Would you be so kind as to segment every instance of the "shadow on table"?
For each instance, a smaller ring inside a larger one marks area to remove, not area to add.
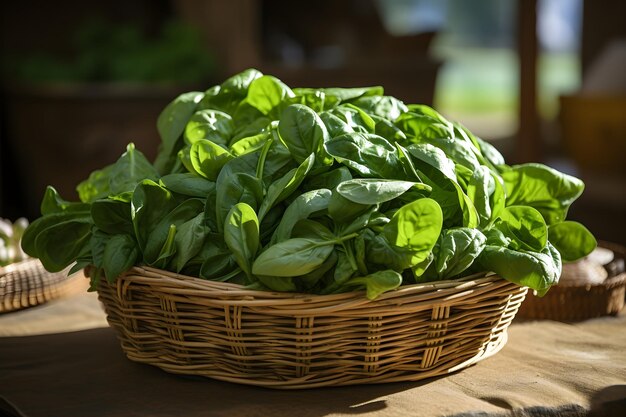
[[[70,333],[2,339],[0,345],[0,393],[27,417],[50,416],[148,416],[152,417],[169,416],[276,416],[320,417],[332,414],[357,415],[378,412],[384,413],[388,406],[385,396],[409,390],[433,381],[353,386],[284,391],[217,381],[205,378],[169,374],[157,368],[129,361],[122,352],[112,330],[106,328]]]
[[[591,410],[588,417],[620,417],[626,415],[626,385],[613,385],[602,389],[594,394],[591,399]]]
[[[411,401],[403,393],[431,383],[439,378],[415,382],[335,387],[301,390],[277,390],[217,381],[205,378],[169,374],[155,367],[129,361],[124,355],[112,330],[107,328],[77,332],[27,337],[0,338],[0,396],[28,417],[78,416],[85,417],[123,416],[127,417],[196,416],[238,417],[273,416],[321,417],[331,415],[361,415],[368,414],[385,415],[398,405],[405,415],[419,415],[420,409],[413,410],[420,402]],[[591,400],[592,416],[620,416],[626,407],[626,385],[613,385],[596,393]],[[515,415],[524,416],[542,416],[577,417],[586,415],[586,410],[580,406],[550,408],[546,407],[532,407],[519,410],[506,410],[505,405],[488,401],[504,410],[493,413],[479,412],[467,414],[476,417]],[[394,397],[394,405],[388,402],[389,395]]]

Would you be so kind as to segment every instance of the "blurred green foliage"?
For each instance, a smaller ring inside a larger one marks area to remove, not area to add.
[[[90,20],[78,28],[74,34],[72,42],[72,52],[65,57],[46,52],[33,53],[14,59],[8,71],[10,76],[23,81],[38,82],[97,82],[194,83],[209,80],[215,72],[215,62],[210,50],[204,44],[198,31],[178,21],[168,22],[162,26],[157,36],[149,38],[138,25],[109,23],[101,20]]]

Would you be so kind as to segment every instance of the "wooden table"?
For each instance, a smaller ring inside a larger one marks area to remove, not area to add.
[[[112,416],[301,416],[305,417],[372,416],[587,416],[619,416],[626,408],[626,315],[591,320],[575,324],[567,324],[549,321],[511,324],[508,344],[496,355],[462,371],[440,378],[414,383],[398,383],[290,391],[280,391],[228,383],[201,378],[172,375],[150,366],[134,363],[125,358],[111,329],[106,327],[105,317],[94,295],[86,293],[27,310],[0,316],[0,379],[0,395],[4,400],[4,409],[19,409],[22,415],[31,417]]]

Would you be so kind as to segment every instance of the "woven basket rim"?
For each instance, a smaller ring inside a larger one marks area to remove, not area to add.
[[[612,277],[608,278],[604,281],[600,283],[593,283],[571,284],[558,284],[552,287],[551,290],[557,288],[565,289],[588,288],[607,288],[607,289],[622,285],[626,283],[626,272],[624,272],[619,274]]]
[[[296,302],[326,302],[348,300],[359,298],[368,301],[384,301],[415,294],[434,293],[451,289],[457,290],[465,288],[469,291],[474,291],[478,287],[489,283],[501,281],[511,284],[493,272],[480,272],[456,279],[404,285],[380,295],[374,300],[368,300],[365,296],[365,290],[358,290],[334,294],[321,295],[317,294],[296,292],[284,292],[246,289],[243,285],[232,283],[208,280],[147,266],[135,266],[118,277],[118,283],[131,280],[136,284],[144,282],[148,285],[154,280],[159,280],[159,284],[163,286],[170,284],[172,289],[184,287],[189,289],[210,290],[214,296],[245,300],[252,302],[256,300],[271,300],[279,304],[285,303],[290,304]],[[129,285],[128,281],[120,285]]]

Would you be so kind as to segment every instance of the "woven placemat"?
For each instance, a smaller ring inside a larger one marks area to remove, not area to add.
[[[46,271],[39,259],[30,259],[8,265],[0,268],[0,313],[5,313],[42,304],[50,300],[75,293],[79,291],[84,291],[84,285],[80,285],[83,278],[82,274],[75,274],[68,277],[67,270],[53,273]]]

